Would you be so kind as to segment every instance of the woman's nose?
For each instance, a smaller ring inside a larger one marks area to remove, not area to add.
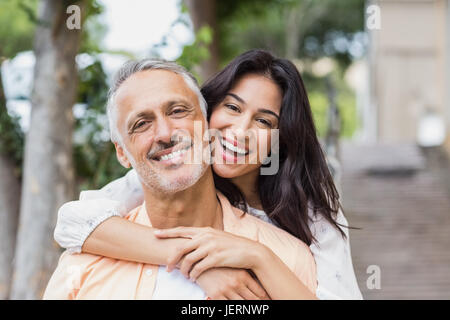
[[[235,123],[231,126],[229,127],[230,133],[235,139],[239,141],[244,141],[248,135],[250,130],[251,132],[251,119],[246,118],[242,118],[241,121]]]

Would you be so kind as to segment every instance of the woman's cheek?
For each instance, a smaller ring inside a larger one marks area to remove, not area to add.
[[[210,119],[209,126],[212,129],[220,129],[221,125],[221,119],[225,118],[220,114],[222,113],[221,111],[216,109],[216,110],[212,112]]]
[[[256,163],[259,165],[261,165],[263,159],[260,157],[264,157],[270,150],[268,150],[268,143],[267,145],[268,140],[268,136],[267,131],[270,131],[268,130],[263,130],[259,129],[256,138],[257,152],[254,153],[254,158],[253,156],[250,163]]]

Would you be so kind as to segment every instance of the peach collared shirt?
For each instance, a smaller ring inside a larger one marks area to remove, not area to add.
[[[49,282],[43,298],[48,299],[152,299],[154,295],[155,285],[159,266],[113,259],[101,256],[86,254],[70,254],[66,251],[61,255],[58,265]],[[259,242],[270,248],[286,265],[307,287],[314,294],[317,286],[315,261],[307,245],[283,230],[243,212],[232,206],[224,195],[217,193],[222,208],[224,231],[248,238]],[[133,210],[125,219],[147,226],[151,226],[150,220],[146,211],[145,204]]]

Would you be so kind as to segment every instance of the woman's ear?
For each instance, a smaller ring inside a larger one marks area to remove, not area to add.
[[[114,142],[115,147],[116,151],[116,155],[120,164],[126,168],[130,168],[131,166],[131,164],[128,158],[124,149],[121,145],[116,142]]]

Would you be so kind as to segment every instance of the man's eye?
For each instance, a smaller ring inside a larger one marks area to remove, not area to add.
[[[226,107],[231,110],[236,112],[240,112],[239,106],[238,108],[236,105],[230,104],[225,104]]]
[[[134,129],[138,129],[143,127],[150,122],[148,121],[140,121],[135,125]]]
[[[184,108],[174,108],[176,109],[172,109],[170,112],[170,115],[180,115],[184,114],[187,110]]]

